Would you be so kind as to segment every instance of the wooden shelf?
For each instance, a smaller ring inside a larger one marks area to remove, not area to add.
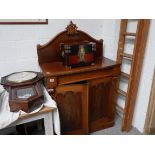
[[[117,93],[118,91],[118,95],[119,94],[125,97],[126,97],[127,93],[120,89],[118,89]]]

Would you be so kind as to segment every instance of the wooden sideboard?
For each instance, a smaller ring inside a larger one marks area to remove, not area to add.
[[[48,90],[53,99],[56,100],[59,112],[60,113],[61,131],[62,134],[87,134],[91,132],[110,127],[114,125],[115,113],[116,92],[117,80],[120,74],[120,65],[113,61],[103,57],[103,40],[96,40],[86,33],[77,29],[76,25],[71,22],[69,26],[67,26],[66,30],[60,33],[46,44],[37,46],[38,58],[39,64],[45,77],[45,83]],[[60,51],[60,43],[66,42],[70,43],[74,42],[79,43],[83,41],[95,42],[97,51],[95,57],[95,65],[87,66],[72,68],[68,68],[63,65],[62,57]]]

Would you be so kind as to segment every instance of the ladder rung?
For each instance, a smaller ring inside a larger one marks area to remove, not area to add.
[[[130,78],[130,75],[124,72],[121,72],[121,76],[125,77],[126,78]]]
[[[127,94],[127,93],[120,89],[118,89],[118,92],[119,94],[124,96],[125,98]]]
[[[122,53],[121,54],[125,59],[132,60],[133,57],[132,54]]]
[[[124,113],[124,109],[117,104],[116,106],[116,110],[122,114]]]
[[[125,32],[124,34],[123,32],[123,35],[130,36],[136,36],[136,33]]]

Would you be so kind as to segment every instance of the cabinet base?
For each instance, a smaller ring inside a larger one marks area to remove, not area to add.
[[[103,119],[101,123],[101,120],[97,120],[97,121],[91,123],[89,127],[89,134],[91,132],[95,132],[99,130],[104,130],[102,129],[108,128],[114,126],[115,123],[114,120],[110,120],[106,119],[103,121]]]

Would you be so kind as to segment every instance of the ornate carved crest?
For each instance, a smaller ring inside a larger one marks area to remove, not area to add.
[[[78,33],[77,30],[78,27],[77,27],[75,23],[74,25],[72,21],[71,20],[70,23],[66,28],[68,36],[69,35],[74,35]]]

